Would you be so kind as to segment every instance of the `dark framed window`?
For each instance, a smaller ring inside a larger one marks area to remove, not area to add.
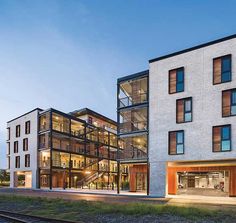
[[[213,84],[219,84],[227,82],[230,82],[232,77],[231,65],[231,55],[228,55],[224,56],[213,59]]]
[[[11,166],[10,163],[10,156],[8,156],[8,169],[9,171]]]
[[[30,167],[30,154],[26,154],[25,157],[25,167]]]
[[[168,149],[169,155],[173,155],[184,154],[184,130],[180,130],[178,131],[173,131],[169,132],[169,147]]]
[[[15,159],[15,168],[20,168],[20,156],[16,156]]]
[[[10,142],[8,142],[7,145],[8,151],[8,155],[10,155]]]
[[[10,127],[8,127],[7,130],[7,140],[10,140]]]
[[[179,92],[183,92],[184,90],[184,67],[182,67],[177,69],[171,70],[169,72],[169,94],[177,93]]]
[[[30,121],[26,121],[28,122],[25,122],[25,134],[30,134]]]
[[[232,91],[231,94],[231,115],[236,115],[236,89]]]
[[[14,141],[14,153],[18,153],[18,141]]]
[[[191,97],[189,98],[180,99],[176,100],[176,123],[180,123],[191,122],[192,120],[192,99]]]
[[[93,123],[93,118],[89,116],[88,119],[88,123],[91,124]]]
[[[218,152],[231,151],[231,125],[223,125],[221,126],[214,126],[213,129],[213,149],[212,147],[213,152]]]
[[[16,137],[20,137],[20,125],[17,125],[16,128]]]
[[[24,138],[23,141],[23,151],[28,151],[28,138]]]
[[[235,116],[236,114],[236,89],[232,89],[228,90],[222,91],[222,117],[224,117]]]

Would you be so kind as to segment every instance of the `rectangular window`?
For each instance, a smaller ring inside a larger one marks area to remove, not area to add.
[[[93,124],[93,118],[92,117],[88,117],[88,122],[89,124]]]
[[[222,126],[214,126],[213,129],[213,152],[219,152],[230,151],[231,149],[231,125],[226,125]]]
[[[20,137],[20,125],[17,125],[16,128],[16,137]]]
[[[25,157],[25,167],[30,167],[30,154],[26,154]]]
[[[191,122],[192,120],[192,98],[186,98],[182,99],[178,99],[176,102],[176,123],[180,123]]]
[[[14,153],[18,153],[18,141],[15,141],[14,144]]]
[[[10,128],[7,128],[7,140],[10,140]]]
[[[231,115],[236,115],[236,90],[233,90],[231,93]]]
[[[236,115],[236,89],[230,89],[232,90],[227,90],[222,92],[222,115],[223,117],[227,117]]]
[[[25,122],[25,134],[30,134],[30,121],[26,121],[28,122]]]
[[[184,90],[184,68],[182,68],[184,67],[172,70],[169,71],[169,94],[177,93],[179,92],[183,92]]]
[[[231,55],[227,55],[225,56],[213,59],[213,84],[218,84],[227,82],[231,81]]]
[[[11,166],[10,165],[10,155],[8,158],[8,169],[9,171]]]
[[[184,131],[182,130],[178,131],[175,131],[169,132],[169,155],[173,155],[184,154]]]
[[[28,151],[28,138],[24,138],[23,141],[23,151]]]
[[[8,153],[6,154],[10,155],[10,142],[7,143],[8,151],[7,150]]]
[[[20,156],[16,156],[15,159],[15,168],[20,168]]]

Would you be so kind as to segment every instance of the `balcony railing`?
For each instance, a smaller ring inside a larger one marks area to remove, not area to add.
[[[40,160],[40,167],[43,168],[50,168],[50,160],[49,159],[47,160]]]
[[[136,131],[140,131],[147,130],[147,121],[139,121],[141,122],[135,121],[137,122],[128,122],[120,123],[120,133],[124,133]]]
[[[127,148],[123,150],[120,150],[119,153],[119,157],[117,158],[125,160],[126,159],[140,159],[147,158],[147,153],[144,151],[135,147],[131,147],[133,148]]]
[[[141,103],[147,102],[147,93],[141,93],[143,94],[138,94],[131,97],[127,96],[129,97],[120,98],[119,101],[119,108],[130,106]]]

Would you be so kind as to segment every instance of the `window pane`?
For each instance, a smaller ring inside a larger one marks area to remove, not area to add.
[[[230,71],[231,67],[231,58],[229,57],[225,57],[227,58],[223,58],[222,61],[222,71],[223,73],[226,72]]]
[[[222,127],[222,139],[225,140],[230,138],[230,128],[228,127]]]
[[[232,104],[236,105],[236,91],[233,91],[232,94]]]
[[[222,141],[222,151],[229,151],[230,149],[230,140],[224,140],[226,141]]]
[[[184,73],[182,69],[181,70],[177,70],[177,82],[183,82],[184,80]]]
[[[177,149],[176,153],[179,154],[183,153],[183,144],[179,144],[181,145],[177,145]]]
[[[177,132],[177,143],[183,143],[183,132]]]
[[[177,83],[176,87],[176,91],[179,92],[184,91],[184,85],[182,81],[181,83]]]
[[[236,115],[236,105],[235,105],[231,107],[231,115]]]
[[[191,113],[185,113],[185,122],[188,122],[192,120],[192,116]]]
[[[191,100],[186,100],[185,103],[185,112],[187,112],[191,111]]]
[[[231,79],[231,72],[223,72],[222,75],[222,82],[230,81]]]

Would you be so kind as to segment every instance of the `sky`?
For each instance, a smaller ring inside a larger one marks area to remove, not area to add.
[[[6,122],[37,107],[44,109],[51,107],[65,112],[69,112],[85,106],[116,120],[116,84],[117,78],[148,69],[148,60],[163,55],[236,33],[236,0],[230,0],[225,1],[219,0],[109,0],[10,0],[0,0],[0,115],[0,168],[6,168]]]

